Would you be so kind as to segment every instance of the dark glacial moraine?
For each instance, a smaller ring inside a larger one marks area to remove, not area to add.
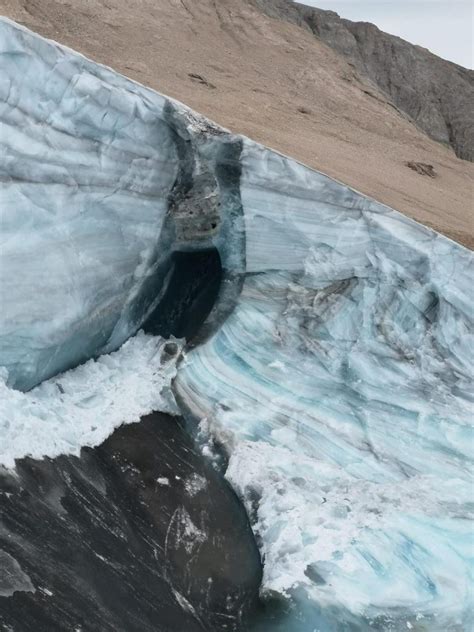
[[[244,510],[230,487],[202,456],[178,419],[162,414],[152,414],[135,424],[121,427],[99,447],[82,449],[80,457],[65,456],[38,461],[27,458],[18,461],[15,472],[3,471],[0,476],[0,630],[19,632],[234,632],[245,629],[245,621],[257,605],[261,573],[259,554]]]

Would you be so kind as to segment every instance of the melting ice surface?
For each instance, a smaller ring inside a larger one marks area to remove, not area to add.
[[[139,334],[118,351],[59,376],[58,372],[117,348],[159,310],[171,280],[169,253],[216,248],[223,264],[223,281],[218,301],[204,328],[206,335],[179,365],[173,387],[180,409],[198,418],[205,441],[223,443],[229,451],[228,479],[246,503],[265,561],[262,595],[279,595],[283,601],[281,617],[257,623],[257,629],[295,632],[371,630],[466,631],[472,624],[472,349],[473,335],[472,254],[462,247],[350,189],[279,154],[220,129],[176,103],[10,23],[0,19],[0,108],[2,244],[0,250],[0,365],[5,366],[0,427],[4,463],[24,454],[55,454],[100,442],[117,424],[171,403],[166,390],[176,366],[161,356],[162,340]],[[53,378],[25,394],[11,388],[29,388],[47,378]],[[174,311],[182,313],[193,302],[184,298]],[[97,413],[106,418],[96,427]]]
[[[157,264],[164,247],[158,244],[166,213],[167,197],[177,174],[177,159],[169,127],[163,119],[164,98],[156,94],[153,101],[145,99],[147,93],[121,77],[3,20],[0,24],[0,147],[1,274],[0,285],[2,316],[0,327],[0,363],[9,369],[8,384],[24,390],[98,353],[116,349],[139,329],[140,319],[130,307],[139,302],[150,269]],[[143,299],[142,313],[150,307]]]

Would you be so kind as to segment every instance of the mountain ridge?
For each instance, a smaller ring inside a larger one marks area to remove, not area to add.
[[[397,109],[405,114],[424,132],[434,140],[452,147],[459,158],[474,161],[474,71],[439,57],[424,47],[411,43],[398,36],[386,33],[370,22],[347,20],[334,11],[321,9],[291,0],[252,0],[257,8],[272,18],[286,20],[302,28],[309,29],[312,34],[344,57],[356,70],[384,93]]]
[[[433,139],[452,146],[459,158],[474,161],[474,107],[474,72],[450,61],[442,59],[425,48],[409,42],[397,36],[385,33],[375,25],[368,22],[354,22],[340,17],[337,13],[300,5],[300,10],[306,23],[314,34],[338,52],[345,56],[380,89],[425,132]]]

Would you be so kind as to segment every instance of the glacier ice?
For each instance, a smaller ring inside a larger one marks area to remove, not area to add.
[[[210,125],[168,99],[4,19],[0,21],[0,75],[0,209],[1,213],[0,286],[2,317],[0,324],[0,365],[8,368],[8,385],[25,390],[92,357],[115,350],[141,327],[166,291],[171,272],[173,252],[225,244],[239,214],[238,170],[233,167],[233,156],[240,154],[240,140],[221,133],[206,133]],[[243,267],[236,248],[228,262],[225,247],[221,247],[223,263],[232,279],[224,278],[232,295],[233,279]],[[229,211],[220,225],[218,203],[225,203]]]
[[[0,363],[9,369],[9,385],[26,389],[98,353],[108,345],[128,300],[137,293],[157,255],[156,251],[166,212],[166,198],[177,173],[177,161],[169,131],[162,117],[165,100],[157,95],[148,99],[145,91],[107,70],[14,26],[5,20],[1,22],[0,54],[2,73],[0,81],[0,140],[2,151],[0,164],[1,254],[1,286],[2,317],[0,335]],[[117,335],[116,348],[132,334],[136,324],[129,323]]]
[[[67,415],[51,416],[61,398],[59,372],[116,349],[158,313],[173,277],[173,254],[217,249],[223,267],[219,295],[194,346],[185,348],[172,386],[179,408],[200,424],[209,444],[224,444],[229,454],[227,477],[246,504],[265,559],[262,595],[282,597],[281,618],[256,623],[256,629],[300,632],[380,629],[459,632],[472,626],[472,354],[473,332],[472,254],[461,246],[337,182],[271,150],[215,126],[187,108],[5,20],[0,20],[0,65],[6,70],[0,81],[0,208],[2,215],[2,244],[0,250],[0,365],[4,367],[6,399],[19,404],[4,407],[0,437],[12,438],[28,412],[35,416],[35,442],[44,440],[50,418],[63,440],[54,450],[67,452],[71,427],[59,428]],[[164,404],[146,393],[154,378],[154,364],[142,361],[156,340],[141,333],[116,353],[85,364],[66,376],[83,376],[82,387],[101,400],[104,390],[94,388],[94,372],[121,358],[112,382],[137,371],[145,387],[134,415]],[[90,418],[86,417],[86,433],[74,435],[73,447],[89,442]],[[192,295],[175,307],[181,314],[195,303]],[[33,451],[27,440],[14,455]],[[30,389],[46,378],[53,378],[25,394],[12,388]]]
[[[203,419],[230,451],[228,477],[253,514],[264,557],[264,590],[297,602],[293,616],[260,629],[303,630],[381,629],[466,630],[471,623],[472,479],[472,254],[445,238],[315,172],[246,140],[242,154],[241,192],[246,232],[246,277],[237,308],[212,339],[189,354],[176,379],[176,393],[196,417]]]

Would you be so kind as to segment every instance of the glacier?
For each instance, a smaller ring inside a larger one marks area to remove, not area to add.
[[[2,445],[15,445],[15,435],[23,422],[23,437],[13,457],[77,451],[81,444],[94,445],[124,419],[110,415],[110,425],[91,435],[92,415],[85,418],[85,432],[71,435],[65,415],[51,416],[63,394],[57,385],[79,372],[85,390],[103,396],[93,377],[97,368],[123,358],[113,376],[138,375],[141,405],[130,404],[131,418],[172,403],[193,425],[207,455],[226,450],[226,477],[245,504],[265,562],[261,597],[268,605],[253,630],[296,632],[368,630],[467,631],[473,624],[472,611],[473,307],[473,255],[467,249],[348,187],[289,158],[221,128],[182,105],[2,18],[0,24],[0,199],[1,223],[0,274],[0,357],[3,403],[0,427]],[[160,336],[188,338],[162,382],[142,347],[166,344]],[[50,419],[63,438],[58,447],[40,438],[51,430]],[[216,259],[220,268],[216,292],[205,289],[217,273],[207,270]],[[155,378],[172,397],[163,401],[153,385]],[[28,427],[33,428],[38,451],[28,444]]]
[[[173,256],[176,252],[198,250],[229,241],[228,234],[238,217],[238,179],[233,175],[232,156],[240,153],[240,140],[218,132],[206,133],[211,124],[189,113],[179,116],[177,104],[111,71],[2,19],[0,47],[2,74],[0,81],[0,139],[2,150],[0,167],[1,257],[0,295],[2,303],[0,330],[0,365],[8,370],[8,386],[25,390],[92,357],[116,350],[150,318],[166,292],[173,270]],[[223,246],[222,263],[228,274],[224,280],[230,293],[242,264],[235,259],[229,263]],[[218,203],[237,206],[218,227]]]
[[[203,421],[206,433],[228,446],[230,461],[226,475],[253,515],[264,558],[264,591],[288,598],[290,614],[279,624],[262,624],[259,630],[444,630],[468,630],[472,622],[472,458],[473,454],[472,401],[472,254],[449,240],[311,170],[247,140],[242,153],[241,189],[246,232],[246,278],[236,309],[211,340],[191,352],[179,370],[175,385],[178,400]]]

